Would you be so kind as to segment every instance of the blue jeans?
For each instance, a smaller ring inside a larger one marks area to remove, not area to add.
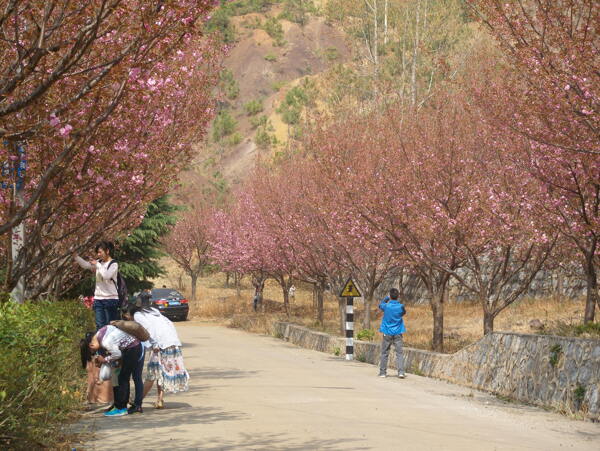
[[[142,374],[144,362],[144,349],[142,343],[136,346],[122,351],[122,366],[118,378],[119,385],[114,404],[116,408],[121,409],[126,408],[129,399],[130,387],[129,389],[130,378],[133,378],[135,389],[135,399],[134,404],[141,408],[143,397],[143,385]]]
[[[95,300],[93,305],[93,309],[95,313],[95,319],[97,330],[109,324],[111,321],[120,319],[119,306],[119,299],[107,299],[105,300]]]

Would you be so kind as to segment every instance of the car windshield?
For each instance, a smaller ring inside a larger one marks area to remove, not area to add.
[[[183,295],[176,290],[167,288],[162,288],[158,289],[152,289],[152,300],[154,301],[164,299],[168,300],[171,299],[175,299],[180,300],[184,298]]]

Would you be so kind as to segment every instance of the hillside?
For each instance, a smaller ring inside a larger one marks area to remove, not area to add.
[[[211,180],[214,184],[225,178],[228,187],[243,179],[259,154],[270,157],[286,147],[289,132],[294,132],[284,121],[282,112],[277,112],[290,90],[300,85],[308,86],[315,85],[322,74],[334,65],[347,61],[351,56],[350,48],[344,33],[330,24],[322,17],[312,14],[308,15],[303,25],[281,17],[283,8],[279,5],[275,5],[266,11],[229,17],[229,27],[235,31],[235,41],[230,44],[230,49],[224,63],[222,78],[222,97],[219,103],[219,115],[215,121],[210,136],[200,145],[195,174],[188,174],[187,178],[200,176],[205,180]]]

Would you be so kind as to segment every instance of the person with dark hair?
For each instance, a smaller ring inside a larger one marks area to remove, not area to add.
[[[188,390],[189,382],[189,375],[185,368],[181,348],[182,344],[173,323],[155,308],[135,305],[129,305],[126,315],[127,318],[136,321],[146,329],[150,337],[147,345],[153,349],[147,366],[146,379],[144,386],[144,398],[151,388],[156,380],[158,396],[155,406],[158,410],[164,407],[164,392],[174,393]]]
[[[91,338],[88,345],[89,349],[94,352],[104,349],[106,356],[96,355],[96,362],[113,364],[121,359],[121,367],[118,377],[118,387],[115,391],[114,407],[104,414],[110,417],[138,413],[142,413],[143,388],[142,375],[144,356],[143,346],[137,338],[112,325],[107,325],[98,330]],[[127,405],[129,394],[129,384],[132,376],[135,384],[135,397],[134,404],[127,410]]]
[[[76,262],[83,268],[95,271],[96,275],[96,281],[93,308],[95,313],[95,317],[97,330],[109,324],[111,321],[120,319],[119,306],[119,297],[117,287],[118,263],[111,258],[114,251],[114,244],[105,240],[96,245],[95,249],[97,256],[97,260],[92,258],[89,262],[77,255],[74,256]]]
[[[403,317],[406,313],[405,306],[399,302],[399,291],[395,288],[391,288],[388,296],[386,296],[379,305],[384,314],[380,327],[383,337],[381,348],[381,356],[379,377],[387,377],[387,372],[388,358],[391,345],[395,346],[398,374],[398,378],[405,378],[403,355],[402,349],[403,345],[403,339],[402,334],[406,332]]]
[[[135,304],[141,307],[149,307],[151,303],[152,298],[152,294],[150,289],[147,288],[142,290],[142,291],[138,296]]]
[[[87,332],[85,336],[80,342],[80,348],[82,368],[87,370],[87,384],[86,397],[87,401],[90,405],[98,403],[110,403],[114,398],[114,392],[111,396],[111,385],[110,381],[105,381],[100,384],[98,383],[99,377],[99,369],[95,364],[93,357],[93,353],[90,348],[89,344],[95,332]]]

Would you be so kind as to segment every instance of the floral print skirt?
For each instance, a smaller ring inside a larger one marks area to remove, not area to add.
[[[150,350],[151,356],[147,366],[146,381],[157,381],[157,383],[166,393],[174,393],[182,391],[187,391],[189,387],[189,375],[184,365],[182,352],[178,346],[172,346],[165,349],[160,349],[159,353],[155,353]]]

